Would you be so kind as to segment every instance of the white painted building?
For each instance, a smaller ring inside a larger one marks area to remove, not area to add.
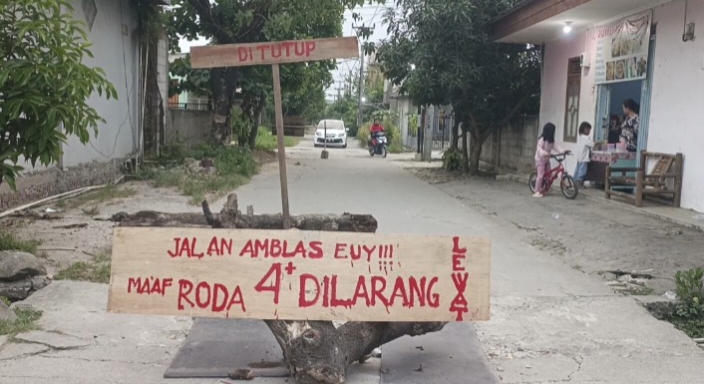
[[[497,19],[493,26],[494,37],[499,42],[543,45],[544,55],[540,118],[540,126],[550,121],[558,126],[556,141],[570,149],[575,149],[575,122],[588,121],[595,127],[592,133],[596,141],[608,139],[608,120],[621,113],[621,103],[628,97],[640,103],[640,129],[637,149],[665,153],[684,153],[684,167],[682,207],[704,212],[704,127],[704,0],[698,0],[527,0]],[[612,31],[611,26],[630,22],[630,28],[637,29],[635,21],[644,16],[649,20],[650,33],[636,46],[603,43]],[[572,157],[567,164],[568,170],[574,169],[575,161]],[[637,51],[643,55],[621,55],[620,50],[633,54]],[[693,36],[690,27],[696,32]]]
[[[140,154],[143,149],[141,119],[144,94],[144,80],[143,65],[140,50],[144,48],[138,33],[137,13],[131,0],[72,0],[74,18],[85,23],[85,27],[94,57],[85,57],[84,62],[87,66],[102,68],[105,72],[107,78],[116,89],[119,98],[109,100],[94,93],[88,102],[106,122],[98,124],[98,136],[92,136],[88,145],[81,144],[77,137],[70,137],[64,148],[62,167],[69,167],[92,161],[103,161],[124,158]],[[160,59],[156,64],[162,96],[165,100],[168,93],[168,80],[167,46],[163,40],[159,45]],[[169,5],[171,0],[152,0],[154,4]]]
[[[384,85],[384,104],[388,104],[390,111],[396,115],[398,119],[398,126],[401,132],[402,142],[404,146],[413,148],[417,147],[417,137],[418,125],[420,120],[418,114],[418,107],[414,105],[412,101],[408,95],[400,94],[398,86],[394,86],[389,80],[385,80]],[[415,119],[415,127],[411,127],[412,119]]]
[[[138,24],[137,13],[131,0],[72,0],[73,18],[86,23],[85,27],[94,57],[84,57],[83,61],[87,66],[102,68],[117,92],[118,98],[109,100],[96,94],[89,98],[88,102],[106,122],[98,124],[98,136],[91,134],[90,142],[84,145],[75,137],[70,137],[63,147],[63,156],[58,164],[45,168],[38,165],[35,169],[28,163],[20,163],[26,170],[17,181],[18,192],[12,192],[4,182],[0,187],[0,210],[51,195],[86,186],[104,183],[113,179],[119,172],[119,166],[122,161],[139,156],[143,150],[142,110],[144,103],[144,77],[141,50],[144,44],[138,35]],[[163,100],[167,97],[168,66],[166,44],[162,42],[157,47],[162,52],[154,66]],[[154,4],[169,5],[171,0],[152,0]]]

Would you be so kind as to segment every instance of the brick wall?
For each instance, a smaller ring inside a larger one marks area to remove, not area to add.
[[[175,109],[171,109],[169,115],[169,122],[165,128],[165,135],[164,140],[166,144],[181,144],[189,148],[191,148],[207,141],[211,128],[213,116],[213,111],[206,111]]]
[[[64,170],[54,167],[45,170],[24,174],[16,180],[17,191],[12,191],[6,183],[0,184],[0,212],[62,193],[86,187],[105,184],[119,178],[121,162],[117,160],[109,162],[92,162],[64,169]]]
[[[495,132],[490,136],[484,144],[482,150],[481,160],[485,163],[492,166],[494,170],[503,173],[531,173],[535,166],[534,161],[535,149],[539,134],[538,117],[527,116],[518,118]]]

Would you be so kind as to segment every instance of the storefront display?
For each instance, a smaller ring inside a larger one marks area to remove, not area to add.
[[[606,168],[609,166],[634,167],[636,163],[636,153],[626,151],[623,147],[616,144],[602,143],[597,143],[592,151],[590,158],[591,159],[585,179],[597,185],[603,185],[605,180],[606,172]]]
[[[602,84],[645,79],[647,75],[649,46],[652,13],[648,11],[601,26],[596,31],[596,47],[595,84]]]

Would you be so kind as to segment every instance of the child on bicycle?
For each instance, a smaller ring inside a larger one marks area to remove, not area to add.
[[[555,151],[566,154],[571,152],[563,149],[555,143],[555,134],[556,126],[551,123],[547,123],[544,127],[541,135],[538,140],[535,158],[537,177],[535,184],[535,191],[534,197],[542,197],[548,192],[543,190],[543,182],[545,175],[551,170],[550,160],[552,152]]]
[[[584,177],[586,176],[588,165],[590,161],[590,156],[594,143],[590,136],[590,134],[592,127],[588,122],[582,122],[579,128],[579,137],[577,142],[578,150],[577,163],[575,171],[575,180],[580,186],[584,186]]]

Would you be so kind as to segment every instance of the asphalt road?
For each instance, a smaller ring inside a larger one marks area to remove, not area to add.
[[[314,213],[372,213],[379,222],[378,233],[486,236],[492,240],[492,320],[476,326],[482,349],[490,360],[490,370],[507,383],[578,382],[603,383],[704,383],[704,352],[691,340],[667,323],[656,320],[633,298],[615,294],[599,280],[584,274],[551,255],[524,242],[521,230],[486,217],[457,199],[418,179],[402,168],[410,163],[411,154],[391,155],[385,159],[369,157],[368,153],[351,142],[347,149],[330,149],[330,159],[320,160],[320,148],[313,148],[310,139],[287,151],[291,214]],[[281,205],[278,172],[271,168],[237,192],[241,206],[253,204],[256,212],[279,213]],[[447,355],[458,347],[451,328],[427,338],[438,338],[448,348]],[[434,378],[435,383],[467,383],[455,377],[458,371],[450,371],[449,376]],[[479,363],[469,377],[478,380],[491,376]],[[475,348],[471,330],[463,347]]]
[[[650,316],[633,298],[616,295],[601,282],[574,269],[547,253],[523,242],[520,229],[485,216],[403,169],[413,154],[370,158],[367,152],[350,142],[348,149],[330,149],[329,160],[320,159],[321,148],[314,148],[308,137],[298,147],[286,149],[291,213],[372,213],[379,222],[378,233],[485,236],[492,240],[491,321],[473,324],[451,324],[441,332],[416,338],[406,337],[384,347],[382,361],[357,368],[348,376],[347,384],[390,383],[467,383],[486,384],[501,379],[503,383],[544,383],[555,382],[615,384],[648,383],[704,383],[704,352],[682,333]],[[62,340],[40,343],[7,344],[0,351],[0,382],[9,384],[166,383],[193,384],[214,383],[220,380],[163,380],[162,375],[190,327],[190,318],[106,314],[107,285],[58,281],[34,295],[26,302],[44,311],[40,325]],[[248,184],[237,190],[240,206],[254,205],[255,213],[278,213],[281,209],[280,185],[276,163],[267,166]],[[176,206],[172,208],[197,211],[197,207]],[[261,383],[285,383],[281,381],[256,379]],[[219,211],[223,201],[212,204]]]

